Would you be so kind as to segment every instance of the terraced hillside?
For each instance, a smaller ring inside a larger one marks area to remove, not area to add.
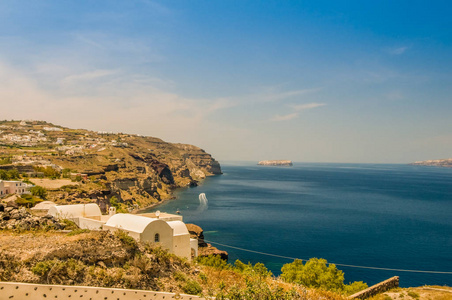
[[[111,200],[114,205],[123,210],[146,207],[171,197],[171,193],[174,188],[195,185],[207,176],[222,174],[220,164],[209,154],[197,147],[192,145],[169,143],[157,138],[130,134],[99,132],[82,129],[71,129],[41,121],[0,121],[0,170],[17,169],[22,177],[30,177],[31,182],[36,177],[68,178],[81,183],[77,185],[69,185],[49,190],[47,199],[62,203],[79,203],[96,201],[104,210]]]

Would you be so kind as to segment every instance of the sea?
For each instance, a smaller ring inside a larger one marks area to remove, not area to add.
[[[295,259],[324,258],[345,273],[345,283],[364,280],[369,286],[394,276],[400,276],[400,286],[443,285],[452,286],[452,168],[389,164],[294,163],[293,167],[258,166],[254,163],[230,163],[222,163],[223,174],[206,178],[198,187],[178,189],[175,193],[176,198],[151,209],[172,213],[180,212],[185,222],[200,225],[204,230],[205,239],[221,250],[228,251],[231,264],[238,259],[246,263],[262,262],[277,276],[281,274],[281,267]],[[207,201],[200,201],[200,193],[205,193]]]

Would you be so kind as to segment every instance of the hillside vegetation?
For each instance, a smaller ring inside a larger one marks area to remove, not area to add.
[[[214,296],[220,299],[346,299],[341,294],[285,282],[272,276],[263,264],[249,265],[237,261],[233,267],[217,257],[205,258],[198,262],[192,263],[171,254],[161,248],[148,244],[139,243],[120,230],[115,236],[108,232],[74,231],[70,234],[51,231],[25,231],[19,232],[6,230],[0,236],[0,280],[20,282],[125,288],[187,293],[197,295]]]

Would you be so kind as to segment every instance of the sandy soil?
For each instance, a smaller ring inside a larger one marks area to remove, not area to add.
[[[30,181],[34,183],[36,185],[38,185],[48,189],[57,189],[65,185],[77,185],[80,183],[74,182],[73,182],[69,179],[57,179],[53,180],[51,179],[47,179],[43,178],[45,179],[30,179]]]
[[[414,299],[425,300],[452,300],[452,288],[445,286],[422,286],[424,287],[404,288],[400,288],[389,291],[369,299],[376,300],[387,300],[391,299],[396,300],[410,300]]]

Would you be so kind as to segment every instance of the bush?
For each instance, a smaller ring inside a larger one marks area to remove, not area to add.
[[[110,198],[110,202],[109,200],[111,206],[116,208],[116,211],[119,213],[128,213],[127,207],[122,203],[118,201],[118,200],[116,196],[114,196]]]
[[[20,175],[17,169],[12,169],[7,171],[2,169],[0,171],[0,179],[3,180],[8,180],[19,179]]]
[[[40,186],[35,186],[30,189],[31,194],[34,196],[40,197],[42,199],[46,199],[47,195],[47,190],[44,188]]]
[[[197,257],[196,261],[200,264],[203,265],[213,267],[217,269],[222,269],[220,270],[226,269],[230,269],[231,267],[231,265],[230,265],[218,255],[208,255],[210,256],[202,257]]]
[[[281,278],[285,281],[291,283],[295,283],[303,285],[307,287],[316,288],[349,294],[367,288],[367,284],[360,282],[355,282],[348,285],[344,285],[344,273],[336,268],[335,264],[328,264],[325,259],[312,258],[303,264],[302,260],[295,260],[294,262],[284,265],[281,270],[282,271]]]
[[[184,293],[192,295],[201,295],[202,291],[202,288],[198,282],[193,280],[188,280],[185,284],[181,286],[182,289]]]
[[[12,162],[11,158],[9,157],[5,157],[7,158],[0,158],[0,165],[11,164]]]
[[[408,291],[407,295],[408,293],[408,297],[409,296],[413,298],[417,299],[421,296],[419,294],[413,291]]]
[[[368,286],[367,284],[362,281],[356,281],[352,283],[347,284],[349,285],[344,285],[344,290],[345,294],[350,295],[352,295],[367,288]]]
[[[43,262],[39,262],[33,267],[32,267],[31,271],[35,274],[41,277],[45,276],[48,274],[52,267],[55,263],[54,261],[41,261]]]
[[[49,166],[48,167],[34,166],[35,173],[36,172],[40,172],[44,174],[44,177],[47,177],[55,179],[61,177],[61,173],[53,168]]]
[[[76,224],[76,223],[70,220],[66,219],[62,219],[61,221],[65,226],[63,227],[67,230],[69,230],[76,231],[80,229]]]
[[[113,234],[117,237],[118,237],[123,244],[124,245],[131,248],[137,249],[138,247],[136,240],[132,237],[128,235],[128,233],[122,230],[118,230]]]
[[[30,208],[43,201],[42,199],[37,198],[30,195],[25,194],[20,197],[17,198],[15,202],[20,206],[24,206],[25,207]]]
[[[253,266],[251,263],[245,264],[239,260],[236,260],[234,264],[236,270],[241,271],[239,272],[245,273],[251,275],[258,275],[258,276],[263,278],[267,277],[272,276],[272,272],[268,270],[263,263],[257,263]]]

